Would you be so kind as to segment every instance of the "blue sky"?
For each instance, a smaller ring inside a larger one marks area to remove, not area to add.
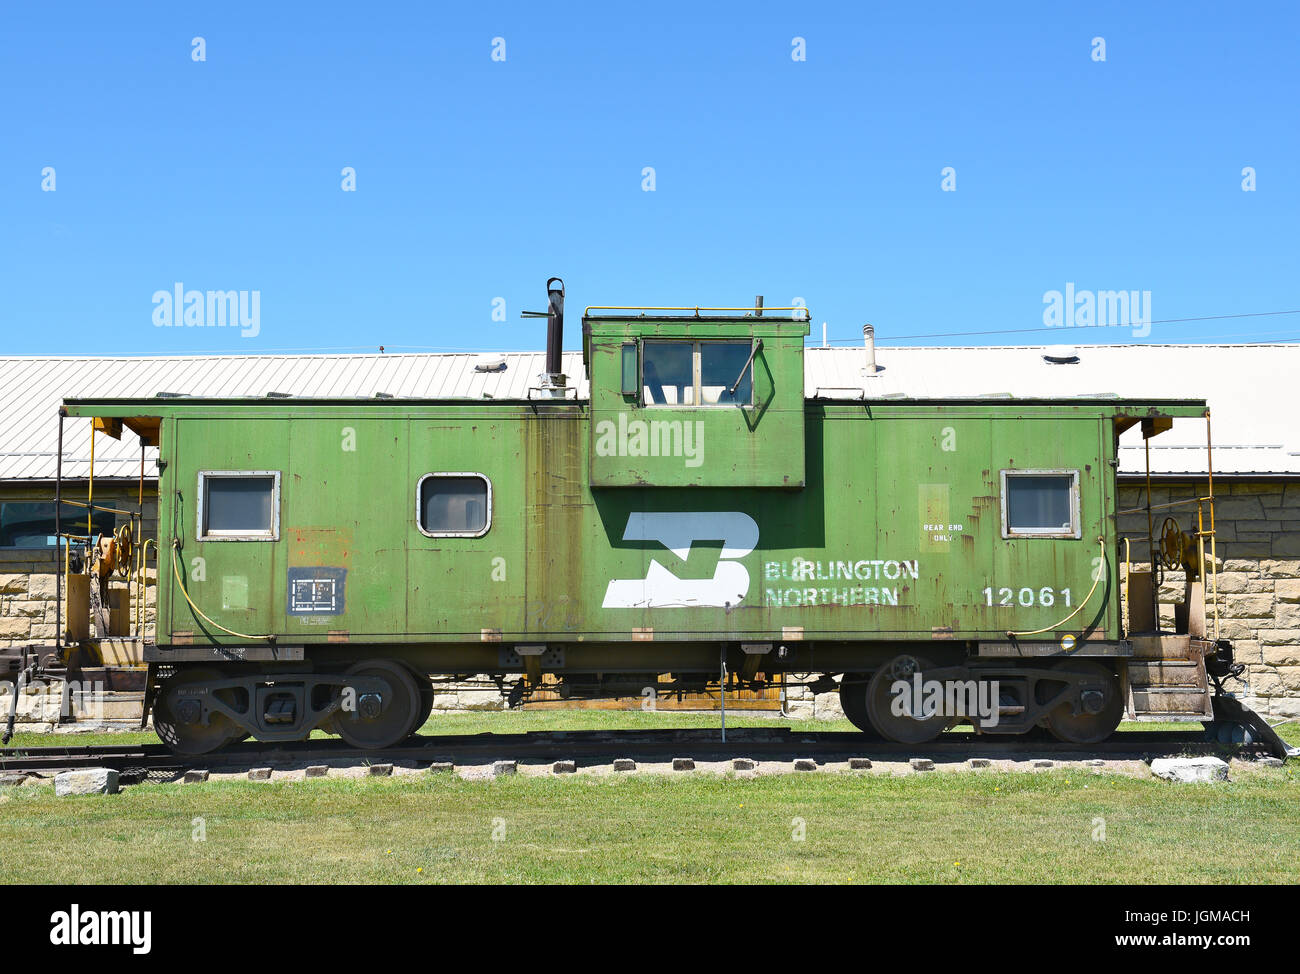
[[[1169,319],[1300,310],[1300,51],[1300,16],[1294,3],[644,4],[9,4],[0,7],[0,285],[0,353],[147,353],[542,348],[545,324],[519,318],[520,310],[544,308],[546,277],[565,277],[570,311],[565,347],[577,348],[579,309],[588,304],[745,304],[761,292],[770,307],[801,298],[812,308],[813,341],[857,342],[868,320],[883,343],[968,344],[1134,341],[1134,328],[1043,329],[1044,295],[1055,289],[1150,291],[1148,342],[1300,339],[1300,314],[1176,323]],[[154,294],[184,288],[260,292],[257,335],[234,328],[155,327]],[[356,192],[342,191],[343,167],[355,168]],[[1243,192],[1243,168],[1255,169],[1256,190]],[[494,298],[505,298],[506,321],[492,320]],[[942,190],[944,167],[955,170],[955,192]],[[193,61],[193,37],[203,37],[206,60]],[[654,167],[655,191],[643,191],[643,168]],[[42,191],[45,167],[54,167],[55,191]],[[806,61],[792,59],[795,37],[804,38]],[[1094,60],[1094,37],[1105,38],[1105,61]],[[495,37],[505,40],[505,60],[492,60]]]

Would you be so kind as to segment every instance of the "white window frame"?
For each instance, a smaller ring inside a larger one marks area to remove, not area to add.
[[[493,517],[493,492],[491,479],[485,474],[477,471],[465,471],[453,472],[440,471],[426,473],[419,478],[415,487],[415,523],[417,528],[424,536],[432,538],[453,537],[476,538],[486,535],[491,528]],[[427,531],[422,520],[422,489],[424,482],[431,478],[479,478],[486,484],[486,515],[484,528],[479,531]]]
[[[744,408],[753,406],[755,391],[754,373],[755,357],[751,355],[747,368],[751,375],[750,398],[748,402],[736,402],[706,403],[702,401],[702,345],[730,344],[745,345],[747,340],[743,338],[664,338],[643,339],[638,370],[640,381],[638,398],[644,408],[668,409],[687,409]],[[646,358],[646,348],[655,344],[690,344],[692,348],[692,403],[657,403],[645,401],[644,365]],[[751,337],[748,341],[751,354],[754,350],[754,341]]]
[[[1042,538],[1077,539],[1081,538],[1080,473],[1079,469],[1061,468],[1046,469],[1001,469],[1001,519],[1002,535],[1003,539],[1020,538]],[[1020,476],[1070,476],[1070,510],[1071,526],[1067,531],[1057,528],[1012,529],[1009,524],[1009,506],[1008,479]]]
[[[281,471],[265,470],[200,470],[198,474],[196,539],[201,542],[214,541],[279,541],[280,531]],[[271,522],[270,531],[244,532],[222,531],[208,532],[206,525],[206,481],[213,479],[247,479],[251,478],[272,478]]]

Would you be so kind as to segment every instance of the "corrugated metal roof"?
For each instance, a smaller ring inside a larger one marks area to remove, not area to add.
[[[1041,347],[878,347],[876,375],[864,377],[865,353],[862,348],[807,348],[805,372],[806,395],[831,399],[964,398],[1006,395],[1019,399],[1109,395],[1138,399],[1206,398],[1214,412],[1215,472],[1246,475],[1300,474],[1300,429],[1295,421],[1300,357],[1299,345],[1128,345],[1076,346],[1077,363],[1049,364]],[[133,357],[106,358],[0,357],[0,480],[47,479],[54,477],[58,403],[64,398],[143,398],[166,392],[215,397],[262,397],[271,392],[313,397],[373,397],[378,393],[404,398],[526,399],[545,365],[543,352],[496,354],[391,354]],[[1184,419],[1152,441],[1152,470],[1161,474],[1204,472],[1204,424]],[[120,441],[96,437],[96,477],[135,478],[140,465],[138,440],[127,432]],[[65,424],[64,476],[84,478],[89,470],[89,421],[70,419]],[[1131,429],[1122,440],[1121,471],[1136,474],[1145,470],[1141,434]],[[580,399],[589,397],[580,352],[565,353],[564,368]],[[476,372],[474,366],[500,360],[507,366],[502,372]],[[151,450],[145,474],[154,474]]]
[[[1206,399],[1212,411],[1215,473],[1242,475],[1300,474],[1300,425],[1295,418],[1300,401],[1300,344],[1180,345],[1131,344],[1058,347],[876,347],[876,362],[880,372],[865,377],[866,354],[863,348],[808,348],[805,360],[806,395],[835,399],[855,398],[865,392],[866,398],[961,398],[1006,395],[1016,398],[1111,396],[1134,399]],[[1151,440],[1152,473],[1205,473],[1205,423],[1185,419]],[[1120,470],[1125,473],[1145,472],[1144,448],[1139,429],[1131,429],[1121,439]],[[1049,362],[1044,355],[1073,352],[1078,360],[1072,363]]]
[[[390,354],[126,357],[77,358],[37,357],[0,358],[0,480],[52,479],[56,473],[57,409],[63,398],[147,398],[165,392],[204,397],[263,397],[272,392],[319,398],[374,397],[378,392],[397,398],[527,399],[545,365],[544,352],[497,354]],[[137,478],[140,470],[139,440],[126,431],[119,442],[101,434],[95,438],[95,477]],[[90,472],[90,420],[70,418],[65,421],[64,477],[85,478]],[[563,367],[580,399],[588,396],[580,352],[565,353]],[[504,361],[505,370],[479,373],[474,366]],[[153,449],[146,453],[146,476],[155,475]]]

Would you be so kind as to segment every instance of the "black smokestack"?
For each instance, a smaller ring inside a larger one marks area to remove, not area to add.
[[[565,291],[562,279],[554,277],[547,280],[548,300],[548,324],[546,358],[546,372],[552,376],[561,372]]]

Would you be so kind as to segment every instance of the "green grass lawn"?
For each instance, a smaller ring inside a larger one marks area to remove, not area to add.
[[[793,774],[747,779],[717,776],[522,777],[467,782],[447,773],[388,779],[328,779],[266,784],[239,782],[134,787],[119,795],[56,800],[50,789],[21,788],[0,796],[0,882],[133,883],[687,882],[1174,883],[1293,883],[1300,879],[1300,770],[1251,771],[1228,785],[1182,785],[1091,773],[935,773],[898,777],[851,773]],[[207,837],[193,839],[200,818]],[[1105,841],[1093,838],[1104,819]]]
[[[529,777],[468,782],[450,774],[352,780],[333,778],[294,782],[137,786],[118,795],[57,799],[47,786],[0,791],[0,882],[137,883],[691,882],[1176,883],[1296,883],[1300,873],[1300,764],[1278,769],[1250,769],[1228,784],[1183,785],[1068,769],[1037,773],[797,774],[743,778],[707,774]],[[519,712],[434,717],[425,733],[627,727],[716,726],[716,715],[585,712]],[[772,725],[767,718],[738,718],[728,723]],[[825,730],[838,725],[811,721],[794,726]],[[51,740],[25,734],[29,746]],[[205,838],[193,840],[200,818]],[[89,742],[81,734],[58,742]]]

